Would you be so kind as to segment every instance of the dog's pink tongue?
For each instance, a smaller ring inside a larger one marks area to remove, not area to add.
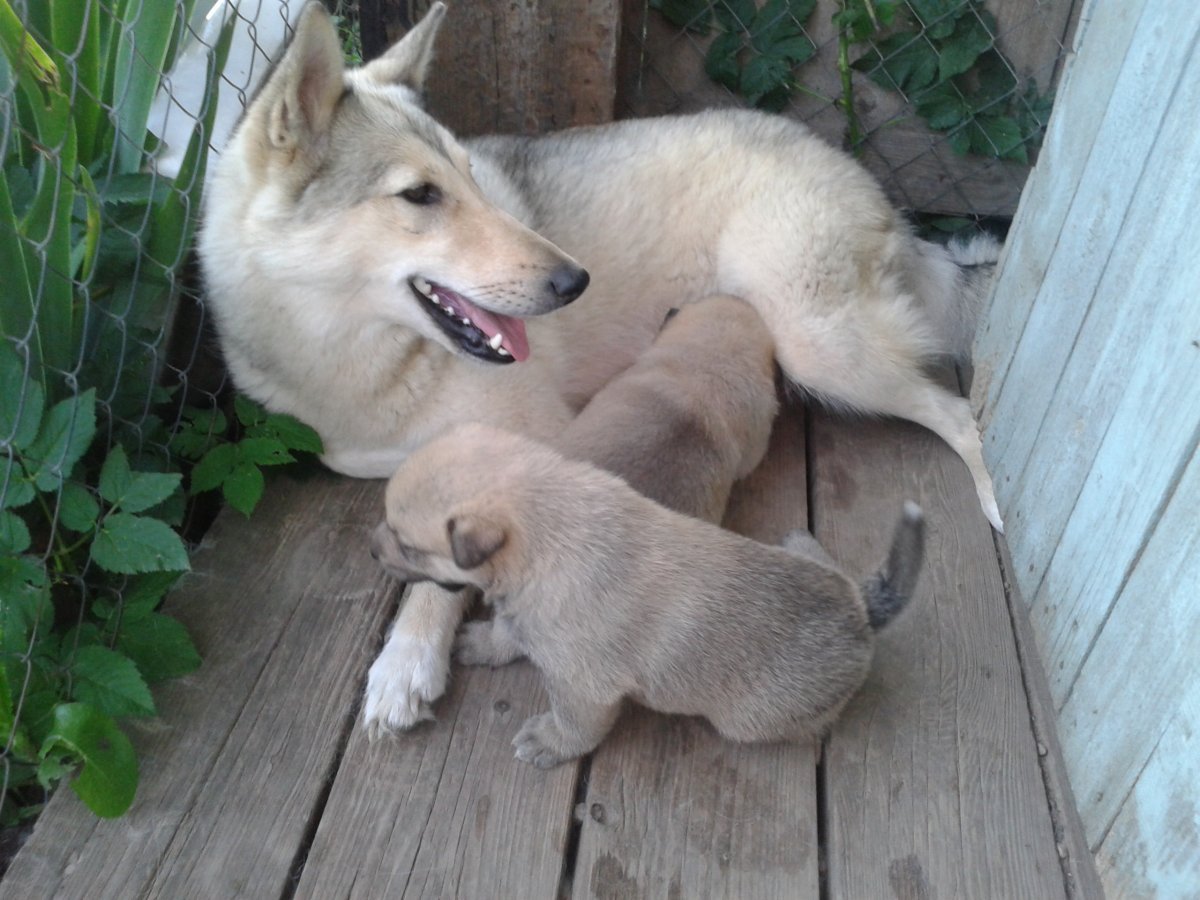
[[[502,345],[512,356],[515,361],[520,362],[525,361],[530,355],[525,325],[522,320],[493,313],[474,305],[470,318],[489,338],[499,333],[502,337]]]

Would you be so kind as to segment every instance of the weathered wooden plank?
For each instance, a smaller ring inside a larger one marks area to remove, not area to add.
[[[609,121],[613,116],[619,0],[532,0],[520,3],[451,3],[438,40],[437,57],[426,86],[430,110],[457,134],[468,135],[499,132],[535,133],[571,126]],[[365,55],[371,58],[386,48],[412,25],[410,0],[375,0],[360,7]]]
[[[1060,715],[1061,736],[1089,841],[1094,849],[1104,836],[1176,711],[1182,686],[1194,683],[1200,649],[1200,530],[1196,526],[1200,500],[1200,451],[1195,451],[1093,646]]]
[[[455,668],[449,693],[437,706],[437,720],[400,736],[371,744],[357,726],[348,746],[296,890],[297,898],[360,897],[554,897],[557,890],[571,821],[577,765],[564,765],[545,773],[514,759],[511,741],[524,719],[547,708],[548,701],[536,670],[524,662],[496,669]]]
[[[1077,503],[1102,441],[1117,441],[1116,451],[1131,465],[1146,437],[1146,410],[1129,409],[1121,430],[1113,431],[1111,423],[1117,406],[1126,402],[1131,381],[1139,381],[1145,399],[1171,398],[1170,381],[1185,378],[1195,355],[1190,327],[1196,320],[1194,284],[1200,277],[1200,262],[1193,252],[1200,235],[1195,213],[1200,191],[1193,174],[1200,163],[1200,134],[1191,124],[1191,113],[1200,103],[1200,86],[1190,83],[1200,76],[1200,56],[1195,56],[1177,73],[1178,89],[1127,210],[1124,225],[1104,265],[1085,318],[1076,326],[1067,310],[1045,319],[1035,316],[1029,330],[1048,328],[1068,350],[1051,349],[1044,335],[1021,343],[1043,345],[1038,355],[1015,361],[992,432],[1013,429],[1005,461],[998,461],[995,476],[1014,481],[1006,520],[1016,524],[1009,544],[1033,578],[1022,575],[1024,591],[1043,575]],[[1200,8],[1190,19],[1192,41],[1200,40]],[[1022,402],[1043,410],[1040,416],[1025,416]],[[1179,369],[1170,379],[1162,376],[1166,360]],[[1107,172],[1104,179],[1111,186],[1117,173]],[[1070,286],[1055,281],[1065,298]],[[1170,447],[1155,447],[1155,452],[1173,453]],[[1111,496],[1113,484],[1103,486]]]
[[[1065,68],[1037,165],[1029,178],[1007,240],[990,306],[981,324],[975,347],[972,391],[976,407],[982,409],[981,424],[986,426],[993,416],[996,401],[1056,247],[1089,155],[1083,148],[1093,147],[1108,110],[1108,104],[1146,0],[1132,0],[1121,3],[1088,2],[1073,39],[1077,51]],[[1008,491],[1002,480],[995,486],[1004,512]],[[1134,129],[1145,127],[1145,120],[1129,121],[1128,115],[1122,124]],[[995,460],[995,453],[988,450],[988,459]]]
[[[1034,736],[1038,743],[1039,758],[1056,841],[1056,849],[1061,858],[1068,900],[1091,900],[1104,896],[1095,861],[1087,842],[1058,733],[1058,716],[1029,616],[1028,604],[1020,595],[1020,590],[1013,576],[1013,561],[1003,537],[997,535],[997,548],[1000,554],[1014,635],[1030,708]]]
[[[1141,19],[1086,166],[1079,178],[1071,204],[1002,385],[989,404],[990,416],[984,439],[985,453],[1006,503],[1001,508],[1007,522],[1016,518],[1015,493],[1061,376],[1073,354],[1075,340],[1085,321],[1095,314],[1097,292],[1102,283],[1122,275],[1111,256],[1139,248],[1157,217],[1149,196],[1138,194],[1139,174],[1163,141],[1189,140],[1172,127],[1173,98],[1200,21],[1199,15],[1166,27],[1157,15]],[[1184,164],[1178,174],[1184,179],[1195,164]],[[1179,39],[1165,40],[1164,28],[1169,27]],[[1027,597],[1033,595],[1033,585],[1021,582]],[[1014,544],[1014,554],[1021,559],[1022,551]],[[1039,480],[1043,473],[1035,470],[1033,477]],[[1159,134],[1164,127],[1173,134]]]
[[[814,747],[809,744],[739,745],[723,740],[705,721],[629,710],[594,755],[589,773],[572,894],[576,897],[776,897],[818,897],[817,814]],[[785,410],[777,421],[767,459],[755,473],[735,488],[724,525],[760,540],[777,542],[791,529],[807,525],[804,411],[798,406]]]
[[[837,421],[822,413],[812,427],[814,532],[831,554],[853,572],[868,574],[882,562],[904,498],[913,498],[925,509],[928,525],[926,565],[911,609],[880,635],[874,667],[867,684],[834,727],[826,749],[827,847],[830,897],[1055,897],[1065,892],[1022,679],[991,534],[972,498],[967,471],[949,448],[915,425],[891,421]]]
[[[218,519],[193,561],[195,571],[169,599],[167,608],[188,626],[205,660],[199,672],[156,689],[160,719],[131,728],[141,761],[141,780],[134,806],[122,820],[97,821],[64,785],[39,820],[32,837],[0,884],[0,897],[117,898],[152,895],[167,887],[174,896],[277,896],[285,885],[293,856],[335,754],[339,731],[352,707],[371,642],[365,636],[381,628],[391,590],[366,552],[367,523],[379,513],[382,486],[372,482],[353,482],[323,474],[301,482],[278,478],[251,521],[228,509]],[[288,740],[303,727],[302,739]]]
[[[1021,527],[1031,533],[1027,541],[1054,540],[1053,554],[1031,609],[1045,659],[1052,660],[1051,685],[1056,703],[1061,706],[1115,601],[1188,458],[1193,454],[1200,425],[1200,350],[1197,346],[1195,285],[1200,283],[1200,261],[1193,251],[1200,229],[1182,226],[1181,240],[1167,256],[1178,263],[1172,285],[1160,285],[1150,270],[1139,281],[1154,302],[1153,313],[1131,303],[1132,321],[1115,324],[1106,352],[1094,358],[1091,385],[1070,403],[1054,404],[1054,427],[1048,427],[1042,444],[1057,442],[1060,450],[1055,467],[1045,470],[1046,509],[1032,511]],[[1067,493],[1062,486],[1068,476],[1081,477],[1070,468],[1086,445],[1101,442],[1071,509],[1052,508],[1051,502]],[[1043,554],[1025,553],[1026,565],[1038,565]],[[1103,400],[1094,387],[1094,382],[1107,382]],[[1043,466],[1048,465],[1046,452],[1034,457]],[[1118,395],[1111,417],[1103,413]],[[1071,392],[1074,386],[1064,378],[1064,391]]]
[[[1138,900],[1195,897],[1200,881],[1200,710],[1200,682],[1193,681],[1109,831],[1096,853],[1108,900]]]

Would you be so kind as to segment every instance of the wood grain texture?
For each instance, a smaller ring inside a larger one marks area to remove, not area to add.
[[[429,109],[449,128],[462,136],[501,132],[532,134],[575,125],[600,123],[612,119],[615,92],[616,44],[619,17],[618,0],[530,0],[526,2],[451,3],[439,34],[436,59],[426,86]],[[415,19],[410,7],[417,6],[416,19],[429,4],[398,0],[376,0],[361,9],[365,56],[372,57],[400,38]]]
[[[0,884],[0,898],[115,898],[153,895],[166,888],[175,895],[234,896],[251,886],[277,896],[286,882],[292,858],[337,749],[337,734],[352,706],[371,643],[365,636],[383,626],[392,590],[367,554],[368,521],[374,521],[382,502],[381,485],[320,475],[303,482],[276,479],[252,521],[231,509],[224,510],[193,560],[194,571],[168,599],[166,609],[187,625],[205,661],[199,671],[155,690],[160,719],[131,726],[142,775],[133,807],[123,819],[98,822],[63,784],[36,826],[34,834]]]
[[[996,286],[976,339],[972,392],[976,407],[982,410],[980,423],[986,427],[993,415],[995,403],[1059,239],[1080,178],[1106,116],[1108,102],[1127,52],[1146,0],[1119,3],[1088,2],[1074,36],[1076,52],[1066,65],[1038,162],[1027,183],[1002,255]],[[1007,494],[1003,481],[996,485],[1003,513]],[[1126,123],[1132,128],[1145,127],[1143,119]],[[1086,36],[1088,53],[1077,53]]]
[[[1200,897],[1200,717],[1200,683],[1193,681],[1129,795],[1125,798],[1114,823],[1098,849],[1097,857],[1108,900],[1140,900]]]
[[[816,898],[818,889],[817,819],[814,746],[806,744],[739,745],[723,740],[705,721],[627,710],[609,738],[595,751],[590,768],[573,889],[573,897],[661,897]],[[766,462],[733,491],[725,526],[763,541],[779,542],[787,531],[807,524],[804,411],[798,406],[784,410],[776,424]]]
[[[1183,694],[1197,683],[1197,662],[1200,658],[1200,529],[1196,528],[1200,499],[1200,450],[1194,452],[1095,642],[1061,713],[1060,729],[1089,842],[1095,848],[1107,831],[1176,712]]]
[[[814,534],[853,573],[869,574],[883,561],[904,498],[915,499],[927,516],[926,563],[912,607],[880,635],[874,667],[866,685],[835,726],[828,741],[825,767],[830,898],[898,897],[1047,898],[1066,895],[1030,718],[990,530],[971,496],[968,472],[949,448],[915,425],[891,421],[837,421],[821,414],[812,428]]]
[[[448,695],[436,705],[437,720],[400,736],[371,744],[356,726],[315,836],[296,894],[297,898],[362,897],[553,897],[558,888],[572,812],[577,764],[567,764],[544,773],[514,759],[511,741],[525,718],[549,707],[537,670],[523,662],[496,669],[456,667]]]

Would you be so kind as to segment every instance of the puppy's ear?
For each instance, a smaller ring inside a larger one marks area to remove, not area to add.
[[[504,528],[497,523],[473,514],[452,517],[445,523],[455,563],[460,569],[468,570],[476,568],[488,560],[505,545],[508,535]]]
[[[446,11],[445,3],[436,2],[422,19],[407,32],[403,38],[379,57],[362,68],[361,74],[380,84],[394,84],[409,87],[418,94],[422,92],[426,75],[432,60],[435,40]]]
[[[341,46],[334,26],[324,6],[315,0],[304,7],[293,39],[277,69],[264,89],[264,98],[270,102],[267,129],[269,140],[277,149],[288,150],[302,147],[323,134],[344,91],[344,64]]]

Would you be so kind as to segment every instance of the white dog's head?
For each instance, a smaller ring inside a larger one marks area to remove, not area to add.
[[[279,315],[309,317],[308,330],[317,336],[337,327],[368,329],[402,325],[451,350],[495,364],[524,360],[530,352],[521,318],[550,312],[576,299],[588,284],[588,274],[570,257],[488,201],[473,178],[467,150],[420,106],[420,91],[444,9],[440,3],[386,54],[361,68],[346,70],[334,25],[319,1],[304,9],[292,44],[250,107],[222,156],[208,192],[201,256],[223,339],[251,341],[237,305],[248,284],[272,298]]]

